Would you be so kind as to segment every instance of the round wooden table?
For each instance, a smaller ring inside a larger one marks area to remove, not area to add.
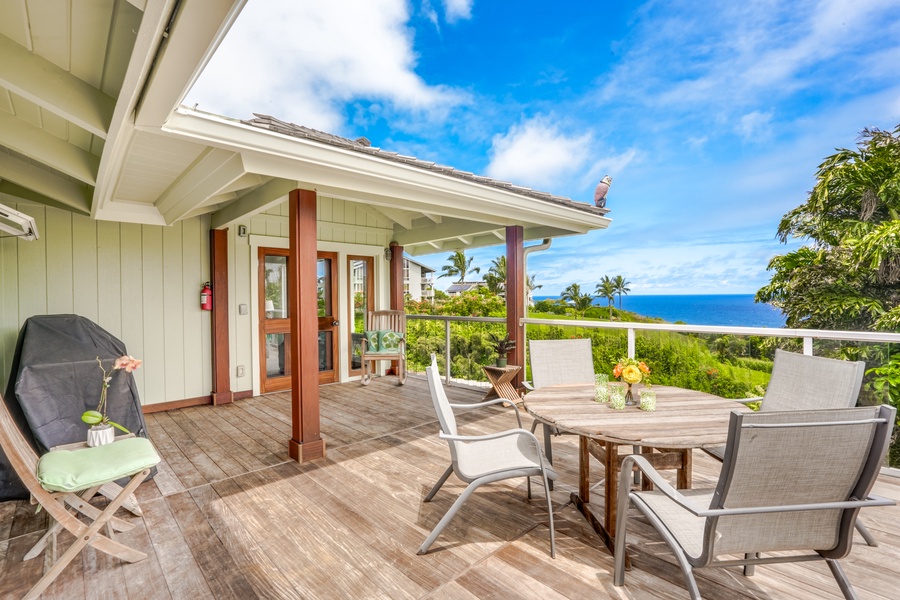
[[[534,390],[523,398],[526,411],[541,422],[562,432],[579,435],[579,490],[571,495],[572,500],[612,552],[614,547],[617,490],[620,466],[626,454],[619,455],[619,445],[640,446],[642,455],[658,470],[677,470],[677,488],[686,489],[691,488],[691,452],[693,448],[721,446],[726,443],[730,413],[735,410],[745,412],[750,410],[739,402],[701,392],[668,386],[652,386],[657,393],[656,410],[648,413],[630,405],[623,410],[614,410],[607,404],[594,401],[594,384],[552,385]],[[590,454],[598,459],[605,467],[604,499],[604,516],[602,524],[592,513],[590,507]],[[645,490],[650,488],[645,479]]]

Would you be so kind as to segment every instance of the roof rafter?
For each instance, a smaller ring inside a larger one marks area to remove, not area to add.
[[[90,213],[90,199],[91,192],[89,187],[58,176],[34,165],[6,154],[0,153],[0,180],[6,180],[32,191],[72,210],[82,213]]]
[[[212,148],[203,152],[162,195],[155,205],[169,225],[179,220],[196,208],[202,206],[210,197],[214,196],[245,174],[240,155],[230,151]]]
[[[85,210],[81,210],[66,204],[64,204],[54,199],[26,188],[7,180],[0,180],[0,194],[5,194],[15,198],[83,215],[89,215],[89,211]]]
[[[217,229],[225,227],[237,221],[248,218],[266,210],[284,201],[286,196],[293,190],[299,188],[296,181],[280,179],[275,179],[264,184],[212,214],[211,227]]]
[[[56,170],[91,185],[95,185],[100,159],[96,156],[77,147],[59,138],[12,115],[0,111],[0,144],[32,159],[52,167]]]
[[[30,52],[7,37],[0,35],[0,85],[93,134],[106,139],[116,100],[47,60]]]
[[[474,221],[446,218],[440,225],[434,224],[395,234],[394,241],[403,246],[427,243],[433,241],[458,239],[468,245],[471,241],[472,236],[483,234],[490,234],[502,226],[494,225],[480,221]]]

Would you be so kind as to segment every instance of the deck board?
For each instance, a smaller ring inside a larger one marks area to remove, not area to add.
[[[402,388],[389,376],[366,387],[355,384],[321,386],[322,433],[327,445],[327,457],[301,465],[289,460],[290,393],[276,393],[217,407],[203,406],[147,415],[147,428],[163,459],[156,478],[142,485],[137,492],[145,518],[119,513],[137,525],[119,538],[148,554],[148,559],[128,566],[90,549],[82,553],[45,594],[46,598],[200,599],[209,598],[419,598],[442,599],[505,598],[687,598],[682,576],[667,545],[638,514],[631,521],[628,540],[634,565],[623,590],[612,586],[613,558],[568,499],[577,484],[577,438],[563,435],[553,439],[554,463],[561,476],[552,493],[558,550],[556,559],[549,558],[549,531],[541,484],[534,482],[534,498],[526,502],[524,480],[497,483],[478,490],[424,557],[415,550],[466,485],[451,477],[431,504],[422,499],[449,463],[449,449],[436,435],[438,428],[425,381],[412,376]],[[696,574],[704,599],[842,598],[824,563],[759,566],[754,577],[744,578],[739,568],[701,570]],[[900,507],[865,510],[862,517],[881,544],[876,549],[863,545],[860,537],[843,565],[861,598],[890,599],[900,585]],[[42,575],[43,557],[23,564],[21,558],[48,525],[45,514],[22,501],[0,503],[0,597],[20,597]],[[496,407],[459,412],[460,431],[478,435],[516,427],[512,408]],[[698,451],[694,453],[694,487],[712,485],[718,476],[719,464]],[[451,402],[478,402],[483,392],[455,386],[447,388]],[[900,500],[900,479],[881,477],[874,492]],[[602,503],[602,467],[594,462],[597,483],[592,501]],[[62,534],[62,547],[72,539]]]

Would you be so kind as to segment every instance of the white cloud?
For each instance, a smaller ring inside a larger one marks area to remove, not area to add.
[[[445,12],[445,18],[448,23],[454,23],[460,20],[466,20],[471,18],[472,7],[474,0],[444,0]]]
[[[770,126],[773,114],[754,111],[740,117],[736,126],[736,132],[747,141],[762,141],[770,136]]]
[[[593,137],[591,133],[585,133],[578,135],[566,135],[549,117],[539,116],[518,125],[512,126],[506,134],[499,134],[494,137],[490,153],[491,161],[487,169],[489,176],[543,189],[551,188],[560,179],[578,172],[589,162]]]
[[[239,118],[249,117],[247,110],[272,114],[277,117],[330,131],[340,131],[344,125],[343,104],[360,98],[388,103],[395,109],[417,112],[428,118],[441,118],[453,106],[466,101],[465,95],[448,87],[427,85],[415,72],[417,58],[413,51],[413,34],[408,27],[408,3],[403,0],[333,0],[329,2],[296,2],[289,0],[248,3],[198,82],[187,96],[186,104],[199,103],[199,108]]]
[[[550,117],[540,115],[517,125],[513,125],[506,133],[494,136],[490,153],[491,160],[486,170],[488,176],[543,190],[555,189],[576,180],[580,189],[593,184],[604,174],[615,174],[621,171],[633,160],[637,153],[632,149],[618,156],[597,158],[597,144],[593,133],[589,131],[576,134],[563,131],[562,125]]]
[[[897,0],[798,0],[788,3],[766,2],[718,3],[712,12],[707,5],[691,2],[650,3],[623,46],[629,48],[623,60],[611,73],[604,75],[598,97],[603,104],[626,101],[634,105],[664,109],[676,123],[687,115],[734,130],[734,119],[764,104],[773,104],[807,90],[824,86],[863,87],[861,81],[870,83],[896,69],[896,36],[886,29],[878,45],[872,46],[872,35],[896,18]]]

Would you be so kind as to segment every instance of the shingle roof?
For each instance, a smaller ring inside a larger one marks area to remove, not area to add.
[[[476,288],[484,286],[484,282],[458,282],[452,284],[447,288],[446,293],[450,294],[459,293],[476,289]]]
[[[245,124],[287,135],[319,142],[387,160],[404,164],[427,171],[438,173],[492,187],[506,190],[519,195],[538,199],[602,216],[608,213],[609,209],[559,196],[468,172],[455,169],[451,167],[372,147],[368,139],[363,137],[353,140],[280,120],[271,116],[254,113],[255,118],[241,121]]]

